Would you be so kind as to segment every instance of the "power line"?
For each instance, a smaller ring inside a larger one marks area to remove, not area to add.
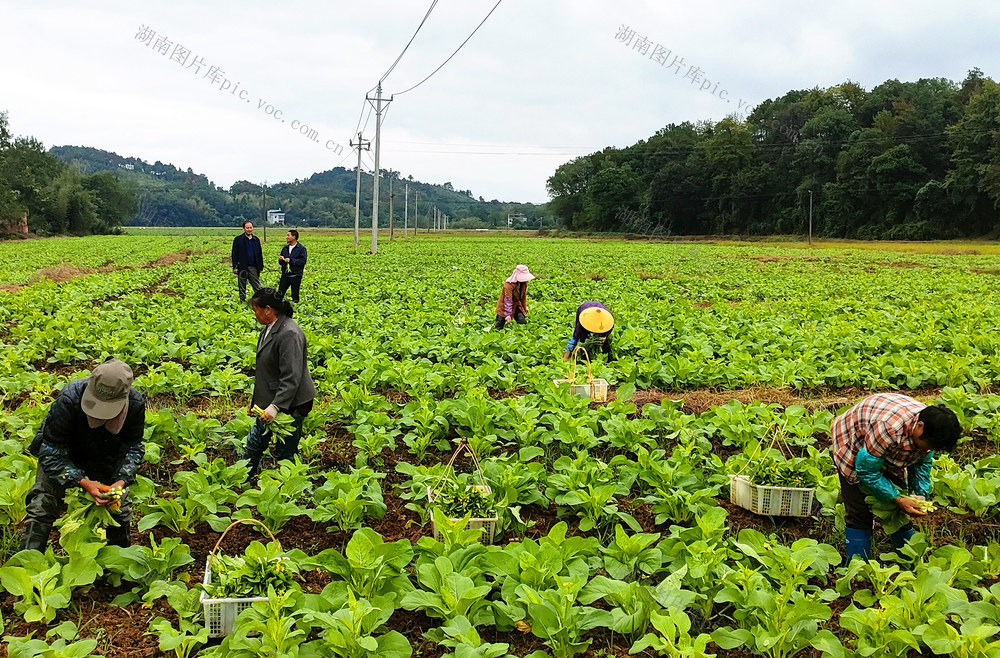
[[[416,30],[398,57],[378,81],[380,85],[397,65],[417,35],[427,19],[437,4],[438,0],[433,0],[424,17],[421,21]]]
[[[360,132],[364,132],[366,129],[371,117],[372,111],[371,105],[369,103],[368,108],[368,113],[365,118],[364,125],[360,128]]]
[[[485,143],[454,143],[438,142],[402,141],[394,141],[398,144],[428,145],[437,146],[458,146],[481,147],[531,148],[542,149],[578,149],[582,150],[589,149],[598,149],[602,147],[592,145],[553,145],[547,146],[543,145],[523,144],[507,144]]]
[[[482,26],[503,0],[498,0],[497,2],[486,16],[480,23],[449,57],[439,66],[426,77],[415,85],[401,92],[394,93],[393,96],[402,94],[417,88],[429,79],[448,63]]]
[[[360,113],[359,114],[359,118],[357,122],[356,126],[354,130],[354,134],[356,134],[360,131],[361,127],[361,123],[364,118],[365,111],[368,106],[367,102],[365,102]]]
[[[416,149],[412,150],[394,150],[393,153],[443,154],[472,155],[494,155],[543,156],[567,156],[578,155],[578,153],[572,152],[546,152],[542,153],[536,152],[493,151],[464,151],[442,150],[433,150]]]

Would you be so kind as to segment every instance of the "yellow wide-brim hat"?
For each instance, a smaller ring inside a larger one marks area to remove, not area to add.
[[[592,333],[604,333],[611,330],[614,325],[614,319],[611,313],[605,309],[594,307],[583,310],[580,314],[579,321],[583,328]]]

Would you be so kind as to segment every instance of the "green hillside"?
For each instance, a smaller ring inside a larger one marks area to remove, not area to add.
[[[314,174],[306,179],[270,185],[264,191],[259,183],[237,181],[227,190],[214,184],[206,176],[157,161],[153,163],[90,147],[59,146],[49,149],[51,153],[83,176],[105,171],[113,172],[136,188],[139,202],[132,226],[235,226],[247,219],[260,221],[265,207],[283,209],[288,225],[319,227],[354,227],[356,171],[340,167]],[[410,226],[419,211],[419,227],[426,228],[433,206],[449,216],[449,226],[456,228],[505,227],[508,214],[521,212],[526,218],[516,228],[536,228],[545,206],[503,202],[474,197],[472,190],[455,190],[448,181],[442,185],[424,183],[391,170],[384,170],[380,190],[380,223],[388,226],[389,200],[389,178],[393,180],[395,220],[401,227],[404,219],[404,184],[410,187]],[[362,172],[361,226],[371,227],[372,175]]]

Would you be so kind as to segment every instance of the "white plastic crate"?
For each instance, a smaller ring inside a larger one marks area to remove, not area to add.
[[[469,529],[475,529],[482,528],[483,532],[480,539],[483,544],[488,545],[492,544],[496,529],[497,517],[489,518],[471,518],[467,527]],[[476,485],[476,489],[488,494],[492,494],[492,489],[487,485]],[[433,500],[434,492],[431,487],[427,487],[428,502],[433,505]],[[432,515],[432,533],[435,540],[438,540],[438,531]],[[450,520],[454,521],[457,519],[451,518]]]
[[[199,599],[204,608],[205,626],[209,631],[209,638],[216,638],[223,637],[232,632],[233,626],[238,615],[257,601],[267,601],[268,597],[238,598],[221,598],[217,599],[209,598],[203,590]],[[206,560],[205,576],[203,582],[206,587],[211,584],[211,554]]]
[[[794,488],[761,486],[750,483],[745,477],[738,475],[729,475],[730,481],[730,501],[758,515],[805,517],[811,516],[814,488]]]

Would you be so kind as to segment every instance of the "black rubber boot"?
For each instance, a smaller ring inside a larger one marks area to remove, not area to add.
[[[25,524],[19,547],[19,550],[36,550],[43,553],[46,550],[51,529],[51,525],[36,521],[29,520]]]

